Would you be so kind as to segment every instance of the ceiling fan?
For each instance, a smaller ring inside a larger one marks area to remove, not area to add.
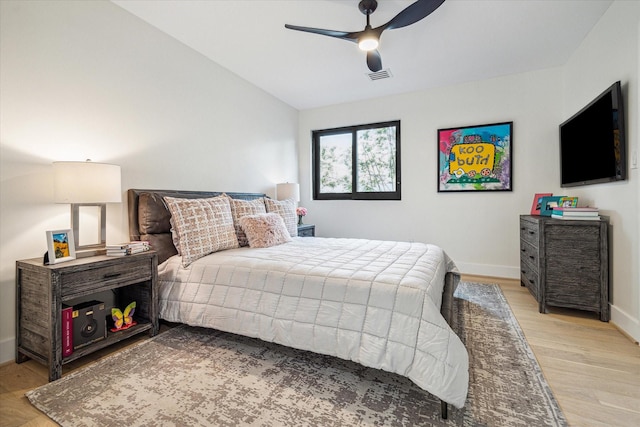
[[[294,30],[313,33],[341,39],[357,43],[360,49],[367,51],[367,55],[366,59],[368,67],[373,73],[382,70],[382,62],[380,54],[377,49],[382,32],[387,29],[395,29],[404,27],[415,23],[426,17],[438,8],[445,0],[419,0],[413,3],[399,13],[387,23],[373,29],[370,24],[370,15],[376,10],[378,2],[375,0],[361,0],[358,7],[361,12],[366,15],[366,24],[365,29],[361,31],[351,32],[338,31],[298,26],[285,24],[286,28]]]

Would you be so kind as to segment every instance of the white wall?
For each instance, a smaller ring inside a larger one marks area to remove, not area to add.
[[[261,191],[273,195],[276,182],[297,180],[297,111],[267,94],[113,4],[105,1],[0,1],[0,142],[0,363],[14,358],[15,260],[42,256],[46,249],[45,230],[69,227],[69,206],[53,204],[52,161],[90,159],[122,165],[122,192],[129,188],[152,188],[237,191]],[[107,241],[112,242],[128,240],[126,203],[108,205]]]
[[[639,2],[615,1],[566,66],[450,87],[304,111],[300,115],[299,149],[302,205],[310,209],[306,222],[317,224],[317,235],[424,241],[441,245],[465,273],[519,278],[519,248],[518,215],[528,213],[534,192],[546,192],[579,197],[582,203],[599,206],[605,214],[610,216],[613,230],[611,256],[612,280],[612,320],[635,339],[640,341],[640,305],[638,267],[640,234],[639,227],[637,169],[630,170],[629,181],[566,189],[559,188],[558,125],[585,105],[616,80],[623,80],[627,107],[628,142],[632,152],[638,150],[638,32]],[[390,120],[401,119],[403,201],[311,201],[311,130]],[[513,150],[513,192],[437,193],[436,129],[504,121],[514,121]]]
[[[14,260],[39,256],[45,252],[45,230],[69,227],[68,206],[53,204],[51,161],[87,159],[121,164],[124,190],[136,187],[244,191],[262,191],[272,194],[274,182],[301,180],[302,204],[310,209],[305,222],[317,224],[318,235],[426,241],[444,246],[463,272],[518,278],[518,215],[528,213],[533,193],[545,191],[575,195],[601,207],[613,220],[613,320],[631,335],[640,340],[639,249],[638,170],[631,170],[629,181],[562,191],[559,186],[557,125],[617,79],[625,81],[629,146],[638,150],[640,3],[616,1],[566,66],[444,88],[301,112],[297,112],[109,2],[1,1],[0,8],[0,362],[14,358]],[[310,130],[395,119],[402,120],[403,201],[310,201]],[[513,120],[513,192],[437,193],[436,129]],[[126,203],[108,206],[108,241],[127,239]]]
[[[300,112],[300,168],[302,204],[310,209],[306,222],[315,223],[317,235],[422,241],[438,244],[444,248],[463,272],[506,277],[519,277],[519,214],[528,214],[534,193],[559,191],[557,128],[561,115],[561,72],[558,68],[449,87]],[[401,119],[402,201],[311,201],[311,166],[310,135],[312,130],[390,120]],[[437,193],[437,128],[513,121],[512,161],[513,169],[513,191]],[[335,216],[336,211],[341,213],[338,221]]]
[[[620,80],[623,85],[623,97],[625,101],[627,139],[630,169],[628,181],[612,184],[604,184],[575,188],[575,195],[591,200],[611,217],[612,231],[612,321],[640,341],[640,282],[638,265],[640,236],[638,204],[638,170],[632,167],[631,157],[638,151],[639,119],[640,115],[638,88],[640,84],[638,63],[640,55],[640,2],[615,1],[563,69],[563,120],[569,117],[589,102],[615,81]]]

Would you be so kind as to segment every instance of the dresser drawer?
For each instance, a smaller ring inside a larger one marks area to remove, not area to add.
[[[538,248],[537,248],[526,241],[521,240],[520,245],[520,256],[521,264],[525,263],[529,264],[531,269],[537,273],[539,264],[539,252]]]
[[[532,222],[521,220],[520,223],[520,235],[521,241],[526,241],[532,245],[536,248],[538,247],[539,237],[538,224]]]
[[[113,288],[152,279],[152,263],[150,258],[140,258],[132,257],[129,262],[106,263],[105,265],[76,271],[63,272],[60,276],[60,282],[62,294],[70,295],[78,293],[85,293],[98,289]]]
[[[537,271],[532,269],[528,263],[521,263],[521,280],[522,284],[528,288],[537,301],[539,298],[539,276]]]

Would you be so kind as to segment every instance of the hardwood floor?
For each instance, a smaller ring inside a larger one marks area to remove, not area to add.
[[[640,347],[622,334],[610,323],[600,322],[595,315],[571,310],[554,310],[546,314],[538,313],[536,302],[526,289],[520,286],[517,280],[469,276],[463,276],[463,280],[485,283],[499,283],[565,415],[572,426],[640,426]],[[54,422],[32,406],[24,396],[25,392],[47,382],[47,369],[33,360],[19,365],[12,362],[0,365],[0,426],[57,426]],[[140,335],[111,348],[102,350],[65,366],[62,375],[146,338]]]
[[[521,287],[518,280],[463,276],[463,280],[499,284],[535,355],[552,390],[571,426],[640,426],[640,347],[623,334],[610,323],[601,322],[595,313],[564,309],[552,309],[546,314],[539,313],[537,303],[526,288]]]

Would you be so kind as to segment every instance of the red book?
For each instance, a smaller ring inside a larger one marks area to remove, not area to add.
[[[73,307],[63,305],[62,312],[62,356],[67,357],[73,353],[73,320],[72,315],[73,311]]]

